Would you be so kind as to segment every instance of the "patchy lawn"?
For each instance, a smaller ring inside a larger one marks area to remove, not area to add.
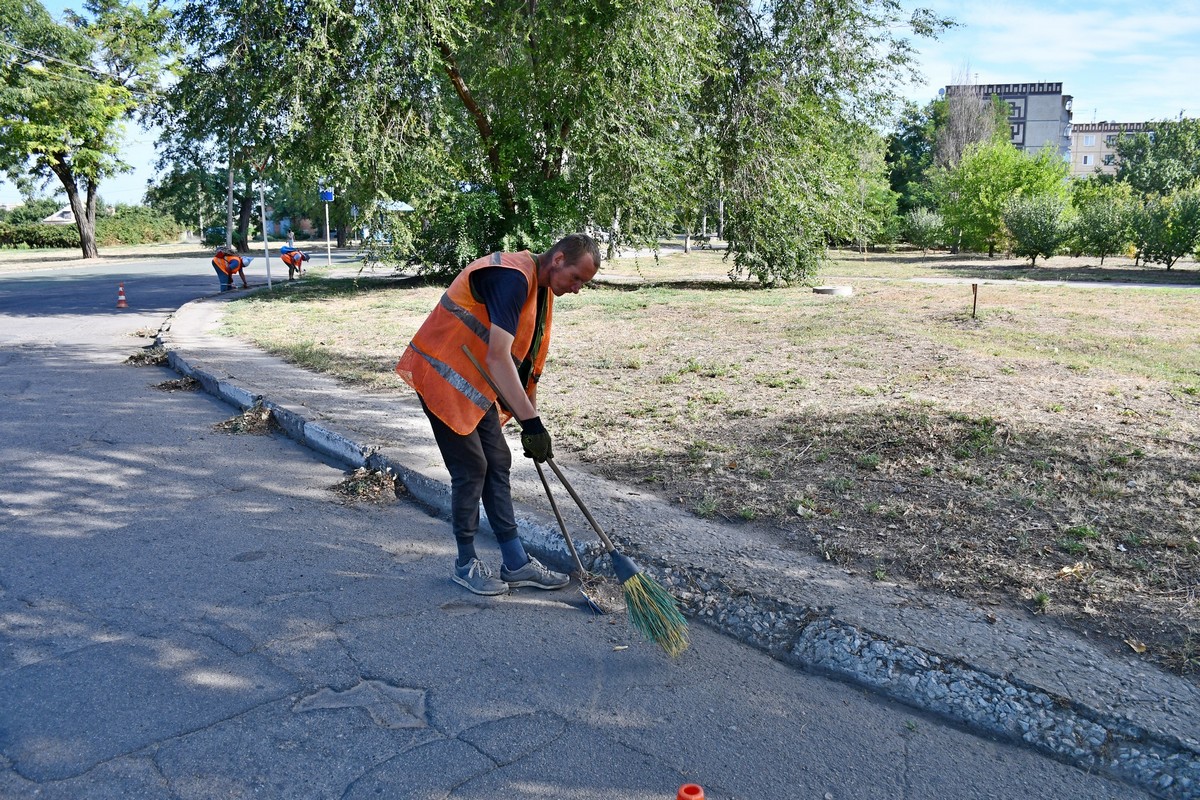
[[[1020,604],[1090,632],[1101,632],[1179,671],[1200,674],[1200,319],[1196,289],[1083,288],[1020,282],[980,285],[977,316],[972,318],[970,285],[900,280],[925,274],[910,261],[869,254],[877,275],[854,274],[854,297],[815,295],[809,289],[597,288],[558,301],[551,362],[540,388],[541,410],[558,444],[609,477],[643,484],[698,514],[761,527],[787,548],[820,555],[880,579],[901,580],[988,604]],[[405,391],[391,369],[408,339],[442,292],[438,286],[345,280],[306,283],[273,298],[251,297],[233,303],[227,329],[300,363],[382,391]],[[608,275],[640,269],[652,278],[720,274],[720,254],[702,253],[605,267]],[[835,261],[828,274],[846,277],[849,261]],[[1197,280],[1192,264],[1170,278]]]

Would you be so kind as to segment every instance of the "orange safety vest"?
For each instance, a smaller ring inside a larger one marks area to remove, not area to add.
[[[304,259],[304,254],[298,250],[294,250],[283,254],[280,256],[284,263],[290,267],[300,267]]]
[[[212,264],[218,268],[227,275],[231,275],[243,269],[244,265],[243,260],[240,256],[229,254],[222,254],[217,256],[212,260]]]
[[[544,319],[538,321],[537,257],[528,251],[516,253],[495,253],[472,262],[457,276],[413,338],[396,367],[396,372],[417,391],[433,414],[459,435],[472,433],[487,411],[496,401],[496,394],[462,350],[464,343],[481,364],[485,364],[491,325],[485,304],[471,292],[470,275],[480,269],[499,266],[519,270],[526,278],[530,290],[521,310],[511,352],[519,374],[526,375],[526,393],[531,392],[542,372],[547,355],[552,316],[553,293],[545,293]],[[512,415],[501,408],[502,423]]]

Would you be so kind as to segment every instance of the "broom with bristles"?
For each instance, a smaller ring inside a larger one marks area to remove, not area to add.
[[[646,638],[658,644],[672,657],[680,655],[689,645],[687,623],[672,596],[656,581],[644,573],[634,561],[618,551],[609,537],[552,458],[547,458],[546,462],[572,498],[599,537],[611,561],[615,573],[621,584],[630,621]],[[462,349],[504,405],[511,409],[496,384],[465,344]]]

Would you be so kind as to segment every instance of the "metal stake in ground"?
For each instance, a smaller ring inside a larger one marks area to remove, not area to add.
[[[546,462],[580,509],[601,540],[623,589],[630,621],[647,638],[657,643],[672,657],[679,655],[689,646],[687,624],[674,599],[662,586],[645,574],[635,562],[619,552],[552,458],[547,458]],[[462,350],[494,392],[501,403],[511,409],[497,385],[467,346],[463,345]]]

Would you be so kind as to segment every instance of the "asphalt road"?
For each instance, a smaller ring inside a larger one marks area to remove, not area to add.
[[[574,593],[521,590],[494,600],[467,594],[447,580],[454,547],[446,525],[409,504],[343,505],[330,489],[345,473],[285,438],[220,434],[212,427],[235,412],[206,394],[157,390],[173,372],[123,363],[179,304],[216,288],[216,277],[202,259],[6,275],[0,287],[0,798],[623,798],[671,800],[681,783],[697,781],[711,798],[1136,798],[1145,794],[1006,743],[986,740],[849,686],[798,671],[696,625],[691,650],[674,662],[637,638],[622,620],[592,617]],[[129,309],[114,309],[119,281],[124,281]],[[483,542],[482,553],[496,562],[495,543]]]

